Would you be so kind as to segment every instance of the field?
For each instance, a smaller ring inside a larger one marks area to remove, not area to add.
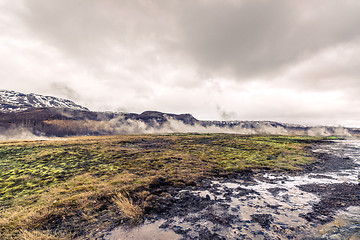
[[[154,189],[165,186],[179,188],[196,184],[203,178],[241,174],[244,170],[271,170],[292,171],[301,170],[302,166],[310,163],[314,160],[304,149],[316,139],[308,137],[264,136],[247,136],[224,134],[172,134],[170,135],[134,135],[87,137],[82,137],[42,141],[22,141],[0,142],[0,239],[62,239],[85,238],[94,232],[121,224],[135,224],[141,221],[145,215],[151,213],[151,203],[158,193]]]

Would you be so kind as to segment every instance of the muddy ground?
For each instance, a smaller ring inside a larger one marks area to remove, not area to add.
[[[315,156],[317,161],[298,172],[242,171],[230,177],[225,176],[214,179],[205,179],[196,186],[189,186],[185,188],[176,188],[169,186],[160,179],[151,188],[152,197],[151,202],[146,208],[146,218],[144,224],[135,228],[125,227],[118,228],[107,234],[95,234],[93,238],[104,239],[228,239],[360,239],[359,231],[360,201],[360,186],[358,182],[360,151],[360,141],[340,141],[332,143],[325,143],[319,142],[308,149],[309,153]],[[350,217],[348,212],[355,213],[353,218],[340,221],[338,216]]]

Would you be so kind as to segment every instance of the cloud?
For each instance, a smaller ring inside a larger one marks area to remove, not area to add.
[[[149,61],[155,61],[159,56],[167,60],[174,60],[178,54],[189,57],[188,61],[198,65],[200,72],[207,72],[211,75],[220,73],[231,72],[239,79],[244,80],[250,77],[275,73],[324,49],[343,43],[348,43],[360,36],[360,16],[357,10],[360,6],[358,1],[349,0],[340,2],[320,0],[315,1],[259,0],[246,1],[242,0],[206,1],[176,1],[106,0],[102,1],[90,0],[68,0],[58,1],[35,0],[23,2],[24,6],[17,14],[32,33],[65,53],[69,58],[78,60],[81,64],[91,64],[93,71],[98,70],[103,73],[105,66],[122,58],[126,58],[130,67],[143,68],[142,63],[132,67],[130,62],[140,62],[136,55]],[[113,69],[121,66],[114,64]]]
[[[23,2],[24,6],[17,14],[33,35],[38,37],[58,49],[69,59],[87,67],[91,74],[104,78],[114,76],[121,82],[141,80],[134,79],[134,72],[142,73],[144,78],[154,77],[149,81],[157,81],[148,65],[164,65],[164,61],[174,65],[182,61],[182,65],[193,64],[198,66],[197,73],[209,76],[227,76],[232,73],[237,80],[248,80],[259,76],[270,79],[290,67],[330,47],[351,42],[360,36],[360,16],[357,10],[360,6],[360,2],[348,0],[340,2],[320,0],[316,1],[258,0],[246,1],[242,0],[208,1],[176,1],[106,0],[102,1],[88,0],[68,0],[58,1],[35,0]],[[197,75],[197,81],[202,80]],[[181,85],[182,81],[176,82]]]
[[[276,120],[289,122],[334,124],[347,123],[360,126],[360,120],[356,113],[360,108],[359,62],[360,44],[360,28],[359,1],[311,0],[298,1],[278,0],[201,0],[197,1],[157,0],[55,0],[9,1],[0,1],[0,82],[2,88],[69,98],[93,110],[124,110],[132,112],[151,110],[180,113],[189,112],[201,119],[239,119]]]
[[[286,85],[285,80],[292,79],[295,86],[301,88],[313,90],[328,90],[341,89],[349,91],[355,90],[360,90],[360,82],[358,81],[360,74],[360,39],[351,43],[341,44],[327,48],[302,61],[288,69],[281,78],[285,81],[281,84]]]
[[[300,60],[329,47],[337,44],[350,42],[360,36],[360,31],[358,27],[360,23],[360,16],[357,10],[360,6],[360,2],[352,1],[317,1],[256,0],[252,1],[198,1],[190,3],[183,12],[181,24],[185,37],[185,49],[189,50],[189,54],[194,57],[201,66],[211,71],[218,69],[230,70],[240,79],[261,75],[265,76],[295,63]]]
[[[78,61],[84,64],[88,64],[95,68],[102,67],[110,61],[125,57],[130,49],[132,51],[137,48],[144,54],[151,54],[156,45],[165,45],[169,41],[172,31],[168,25],[169,21],[166,11],[162,11],[161,5],[165,8],[168,4],[164,2],[151,1],[125,0],[120,1],[112,0],[97,1],[95,0],[73,0],[55,1],[51,2],[44,0],[24,1],[24,10],[18,13],[23,22],[33,34],[59,49],[70,58]]]

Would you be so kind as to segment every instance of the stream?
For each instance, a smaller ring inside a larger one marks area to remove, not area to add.
[[[360,140],[340,140],[329,143],[317,145],[310,150],[325,160],[325,164],[317,166],[310,170],[299,173],[272,173],[262,172],[235,179],[220,179],[205,180],[201,186],[168,192],[173,197],[166,202],[159,201],[159,205],[162,210],[157,216],[147,218],[143,224],[134,228],[124,227],[116,228],[104,238],[112,240],[140,239],[144,240],[151,239],[167,240],[184,239],[257,239],[261,240],[290,239],[343,239],[360,240],[360,187],[359,183],[360,155]]]

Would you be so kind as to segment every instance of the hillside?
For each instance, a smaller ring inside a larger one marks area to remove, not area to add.
[[[0,111],[5,112],[21,111],[33,108],[41,108],[45,107],[50,108],[67,108],[77,110],[89,110],[86,108],[76,104],[72,101],[65,99],[55,97],[51,96],[45,96],[37,94],[32,93],[28,94],[12,91],[0,90]]]
[[[39,136],[55,137],[90,135],[142,134],[165,133],[224,133],[247,134],[303,135],[312,136],[334,136],[343,137],[360,136],[360,129],[329,126],[310,126],[282,123],[271,121],[208,121],[198,120],[190,114],[179,114],[165,113],[154,111],[146,111],[140,114],[134,113],[104,112],[97,112],[91,111],[69,100],[35,94],[24,94],[11,91],[0,91],[0,136],[6,136],[10,135],[11,139],[17,138],[13,132],[25,132]]]

